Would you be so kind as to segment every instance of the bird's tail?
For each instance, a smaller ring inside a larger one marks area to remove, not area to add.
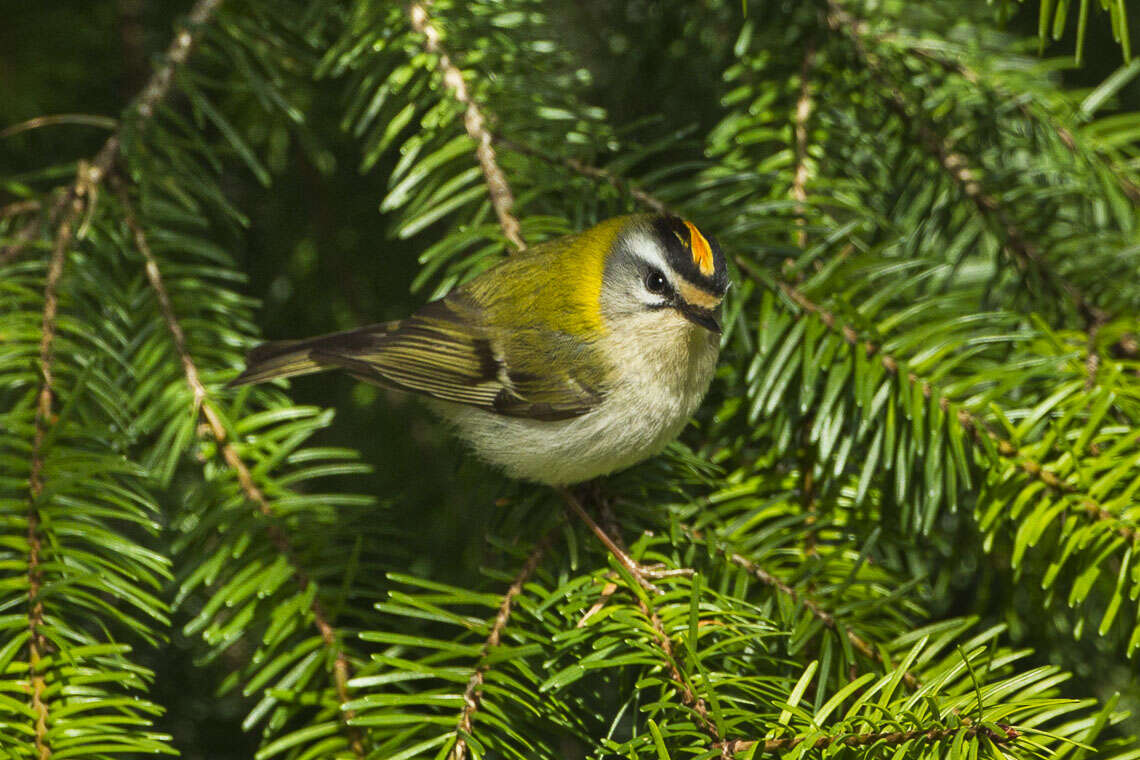
[[[307,339],[268,342],[254,348],[247,354],[245,370],[227,385],[231,387],[264,382],[272,379],[309,374],[337,368],[343,365],[328,360],[333,356],[342,356],[350,357],[362,353],[375,345],[377,339],[392,332],[399,322],[370,325],[347,331],[329,334]]]

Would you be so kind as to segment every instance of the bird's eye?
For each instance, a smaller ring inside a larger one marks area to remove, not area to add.
[[[656,294],[663,294],[667,292],[668,288],[668,284],[666,279],[660,271],[654,269],[647,274],[645,280],[645,285],[649,292]]]

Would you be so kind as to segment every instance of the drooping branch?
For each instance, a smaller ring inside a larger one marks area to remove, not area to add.
[[[456,100],[465,106],[464,125],[468,134],[476,143],[476,155],[486,182],[491,202],[504,235],[517,251],[523,251],[526,247],[518,220],[513,214],[514,197],[504,174],[498,164],[492,143],[494,139],[486,125],[486,119],[480,107],[470,95],[462,72],[455,64],[440,42],[441,35],[438,29],[432,22],[424,3],[419,1],[410,3],[408,11],[413,28],[424,36],[426,49],[438,58],[438,67],[445,86]]]
[[[51,420],[54,396],[53,349],[58,309],[58,292],[67,252],[75,235],[75,224],[94,202],[98,188],[108,175],[121,153],[120,126],[106,141],[90,163],[81,160],[75,181],[59,196],[49,212],[48,225],[54,232],[52,253],[45,284],[44,307],[41,330],[40,361],[41,378],[32,447],[29,483],[28,542],[28,588],[29,674],[32,709],[35,716],[34,749],[39,760],[47,760],[53,755],[48,739],[48,706],[44,698],[46,683],[38,668],[41,658],[47,653],[48,643],[42,631],[44,610],[40,595],[43,585],[40,526],[38,502],[43,493],[44,446]],[[186,61],[196,39],[197,28],[209,20],[222,0],[199,0],[190,13],[187,25],[175,37],[167,51],[167,61],[134,102],[141,119],[147,119],[169,90],[175,69]],[[0,264],[10,262],[38,235],[41,223],[38,216],[17,234],[15,243],[0,251]]]
[[[121,154],[123,121],[130,120],[134,129],[138,130],[153,117],[157,107],[168,94],[176,72],[188,59],[204,26],[210,22],[223,0],[197,0],[167,49],[163,63],[128,107],[127,112],[133,116],[124,117],[89,163],[81,163],[80,177],[59,196],[48,214],[48,229],[70,226],[92,200],[97,189],[104,181]],[[18,234],[14,243],[0,250],[0,264],[4,264],[18,256],[38,233],[41,223],[37,218]],[[77,206],[75,200],[86,196],[86,202]]]
[[[488,654],[499,645],[502,634],[507,625],[515,598],[521,593],[523,587],[538,567],[553,534],[546,534],[534,547],[502,598],[489,634],[484,642],[477,667],[468,681],[463,695],[463,706],[457,725],[458,740],[451,754],[452,760],[463,760],[468,756],[467,737],[471,736],[473,729],[473,717],[480,707],[482,700],[482,689],[486,674],[490,667],[486,660]]]
[[[234,471],[245,497],[265,520],[265,530],[277,550],[290,564],[294,583],[304,593],[312,582],[303,568],[288,536],[273,522],[274,514],[268,499],[254,481],[252,473],[230,440],[221,419],[210,402],[209,392],[201,381],[199,372],[186,344],[185,334],[179,321],[143,227],[134,212],[127,188],[117,181],[118,195],[136,247],[144,259],[146,277],[158,301],[163,320],[170,334],[183,369],[184,378],[191,392],[195,409],[205,421],[204,431],[215,439],[225,462]],[[309,607],[322,642],[333,657],[334,683],[338,701],[342,706],[349,701],[348,682],[351,677],[351,666],[334,627],[318,598],[314,595]],[[366,755],[360,731],[348,723],[356,716],[352,710],[340,710],[340,718],[353,752],[359,757]]]

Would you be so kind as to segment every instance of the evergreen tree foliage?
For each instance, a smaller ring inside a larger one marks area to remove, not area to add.
[[[105,71],[82,65],[100,43],[79,33],[46,87],[32,76],[32,45],[0,51],[0,80],[18,84],[0,117],[0,756],[18,758],[226,757],[289,758],[749,758],[766,756],[1139,759],[1140,541],[1140,117],[1126,105],[1136,76],[1125,3],[844,0],[660,3],[415,0],[198,0],[192,5],[127,0],[92,12],[119,30],[126,98],[90,101],[111,114],[51,112]],[[716,234],[733,268],[718,377],[698,416],[663,456],[577,490],[575,497],[636,560],[677,572],[656,580],[617,562],[550,488],[510,482],[446,442],[442,428],[404,398],[337,378],[227,389],[255,343],[398,317],[519,250],[624,212],[670,210]],[[1116,69],[1092,88],[1061,82],[1074,58]],[[24,10],[10,29],[56,14]],[[1061,39],[1063,60],[1039,55]]]

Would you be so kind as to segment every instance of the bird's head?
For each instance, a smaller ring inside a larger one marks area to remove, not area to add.
[[[602,316],[611,326],[636,315],[659,314],[661,319],[672,319],[677,315],[712,333],[720,333],[719,315],[721,303],[730,283],[724,255],[715,239],[702,233],[693,223],[671,215],[637,215],[622,218],[605,256],[600,297]]]

